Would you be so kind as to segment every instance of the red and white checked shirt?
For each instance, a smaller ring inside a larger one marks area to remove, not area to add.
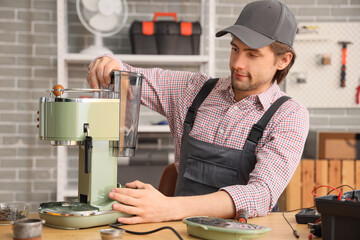
[[[247,185],[237,185],[221,188],[232,197],[236,210],[247,209],[250,217],[263,216],[268,214],[274,206],[293,175],[301,158],[309,127],[309,117],[307,109],[292,98],[284,103],[273,116],[266,128],[256,148],[257,163],[255,169],[251,172],[249,181]],[[189,135],[199,140],[222,146],[241,150],[252,126],[258,121],[274,101],[285,94],[281,92],[276,82],[266,91],[257,95],[252,95],[238,102],[234,101],[234,95],[231,85],[231,79],[229,77],[220,79],[213,90],[199,108],[193,128]],[[159,68],[145,69],[132,67],[120,61],[123,70],[140,73],[145,76],[141,99],[143,104],[153,110],[165,116],[168,120],[175,144],[175,162],[178,167],[180,157],[181,141],[183,133],[183,125],[188,108],[203,85],[209,78],[206,74],[200,73],[164,70]]]

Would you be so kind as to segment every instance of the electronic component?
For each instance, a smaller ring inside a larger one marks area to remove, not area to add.
[[[306,208],[300,211],[295,215],[296,221],[296,222],[300,224],[315,223],[321,216],[317,211],[316,209]]]
[[[187,225],[187,230],[189,234],[203,239],[214,240],[222,239],[233,240],[260,238],[264,237],[266,233],[272,229],[268,227],[252,224],[242,223],[234,220],[230,220],[203,216],[193,217],[186,218],[182,221]]]

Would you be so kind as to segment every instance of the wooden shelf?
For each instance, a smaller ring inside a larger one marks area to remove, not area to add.
[[[118,55],[113,55],[127,63],[132,64],[136,63],[141,64],[147,64],[152,65],[156,64],[177,65],[189,65],[193,66],[194,64],[199,66],[209,61],[209,57],[205,55],[147,55],[125,54]],[[92,55],[73,53],[68,53],[64,55],[64,60],[69,63],[89,63],[93,59],[97,57],[96,55]]]
[[[138,132],[146,132],[165,133],[170,132],[169,126],[167,125],[139,125],[138,128]]]

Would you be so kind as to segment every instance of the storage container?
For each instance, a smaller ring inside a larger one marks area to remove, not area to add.
[[[201,26],[199,22],[183,22],[185,21],[177,22],[177,13],[155,13],[153,21],[148,22],[146,21],[135,21],[131,24],[130,35],[132,50],[132,54],[160,54],[183,55],[198,55],[200,51],[200,44]],[[169,16],[175,19],[173,20],[159,21],[156,19],[160,16]]]
[[[341,201],[337,201],[337,196],[331,195],[324,196],[315,198],[315,203],[317,211],[321,214],[322,222],[322,236],[323,240],[329,240],[336,239],[347,240],[360,239],[360,201],[359,203],[360,195],[360,190],[356,190],[355,192],[351,191],[344,194]],[[344,200],[347,199],[351,199],[354,193],[354,200]]]

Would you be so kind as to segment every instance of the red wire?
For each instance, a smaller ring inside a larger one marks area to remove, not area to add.
[[[321,219],[321,216],[320,218],[313,224],[317,224]]]
[[[338,192],[339,192],[339,194],[337,200],[340,201],[341,199],[342,194],[340,190],[336,188],[329,186],[325,185],[321,185],[313,189],[311,193],[315,196],[317,197],[321,197],[317,194],[313,192],[317,191],[316,190],[322,187],[325,187],[330,188]]]

